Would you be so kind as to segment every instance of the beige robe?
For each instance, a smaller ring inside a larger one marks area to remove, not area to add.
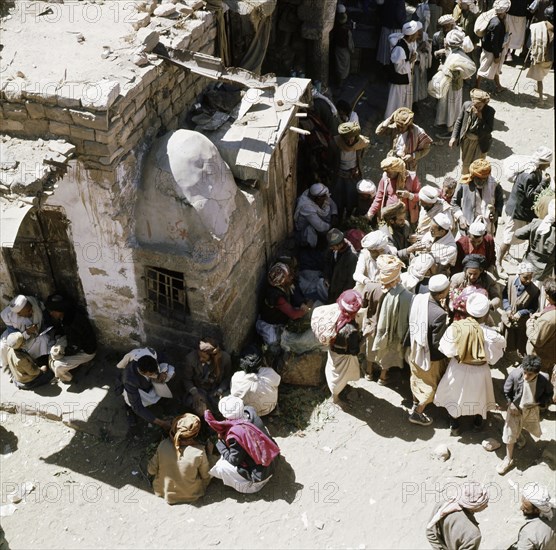
[[[181,449],[179,456],[172,441],[168,438],[159,444],[157,451],[148,463],[148,473],[155,476],[153,483],[154,494],[163,498],[170,504],[194,502],[204,495],[211,478],[209,474],[209,462],[203,447],[199,445],[190,445]]]

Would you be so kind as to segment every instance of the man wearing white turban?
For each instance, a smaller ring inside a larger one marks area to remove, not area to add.
[[[301,246],[308,247],[314,249],[320,244],[325,246],[325,238],[326,234],[331,228],[338,213],[337,206],[331,198],[328,188],[323,183],[315,183],[308,189],[304,191],[298,199],[294,213],[295,235],[297,243]]]
[[[462,235],[456,242],[458,254],[454,271],[456,273],[462,271],[464,258],[470,254],[477,254],[485,257],[484,269],[496,276],[496,257],[495,242],[493,236],[487,233],[487,226],[481,221],[475,221],[469,227],[467,234]]]
[[[419,201],[421,206],[418,223],[417,222],[416,234],[423,235],[429,231],[434,217],[440,213],[446,214],[452,221],[452,228],[454,224],[451,205],[441,198],[439,189],[430,185],[424,185],[419,192]]]
[[[499,76],[508,48],[508,36],[505,23],[506,14],[510,8],[511,4],[510,0],[495,0],[493,7],[495,11],[495,16],[491,19],[489,23],[482,41],[482,51],[480,61],[480,66],[477,75],[477,88],[480,88],[480,83],[482,78],[494,81],[498,93],[504,89],[500,83]]]
[[[415,44],[418,37],[419,25],[415,20],[404,24],[402,28],[402,33],[397,33],[390,35],[389,39],[392,47],[390,58],[391,67],[390,70],[390,81],[388,101],[384,118],[386,119],[398,108],[403,107],[412,108],[413,100],[413,86],[412,82],[413,74],[413,66],[417,57],[415,49]]]
[[[396,249],[388,244],[388,237],[383,231],[377,230],[364,236],[361,242],[362,248],[360,252],[355,270],[353,274],[353,279],[357,284],[355,289],[362,293],[366,285],[374,282],[378,282],[379,276],[379,271],[375,260],[383,253],[396,254]]]
[[[457,257],[457,249],[455,240],[451,231],[452,223],[451,217],[447,213],[441,212],[434,216],[431,223],[429,231],[422,237],[421,242],[427,246],[427,250],[432,255],[435,260],[437,273],[449,274],[450,268],[455,264]]]
[[[536,218],[530,223],[516,232],[515,237],[520,240],[528,240],[529,244],[524,260],[532,264],[534,268],[533,278],[542,282],[553,274],[556,259],[555,255],[556,249],[556,233],[555,200],[552,199],[548,207],[548,214],[542,219]]]
[[[496,404],[489,365],[495,365],[504,354],[505,340],[499,333],[485,324],[489,315],[490,305],[488,297],[476,291],[467,299],[466,308],[470,317],[455,322],[449,326],[441,340],[438,348],[450,361],[446,371],[438,386],[434,400],[435,405],[446,408],[450,416],[451,436],[461,435],[460,420],[461,416],[474,416],[474,429],[478,431],[482,428],[483,420],[487,418],[487,411],[493,409]]]
[[[453,550],[457,549],[478,550],[480,546],[482,535],[474,514],[482,511],[487,508],[489,500],[488,489],[478,482],[469,481],[464,483],[457,487],[454,496],[438,503],[435,507],[431,519],[427,525],[426,536],[433,549],[438,550]]]
[[[529,52],[531,65],[527,73],[526,77],[537,82],[537,92],[539,96],[539,102],[544,102],[543,87],[543,80],[550,71],[553,61],[553,44],[554,38],[553,15],[554,9],[551,1],[551,5],[544,10],[544,21],[535,22],[530,25],[531,44]],[[542,5],[542,2],[538,2],[537,5]]]
[[[529,482],[523,486],[520,508],[527,522],[520,528],[517,541],[511,548],[538,550],[550,550],[556,547],[556,526],[550,494],[547,488],[535,482]]]
[[[536,196],[549,186],[551,179],[550,175],[546,172],[550,166],[553,158],[552,150],[542,145],[531,155],[531,162],[524,162],[522,167],[517,169],[513,186],[505,206],[505,211],[507,219],[504,229],[503,240],[498,254],[499,270],[503,260],[513,244],[516,244],[515,232],[534,220],[536,216],[533,208]]]
[[[467,54],[473,50],[473,45],[462,29],[456,28],[446,34],[445,42],[447,55],[441,70],[448,78],[450,84],[446,93],[439,98],[436,111],[435,127],[446,126],[446,133],[437,135],[440,139],[450,139],[452,134],[454,125],[460,114],[463,102],[463,87],[464,81],[470,79],[476,71],[476,66],[474,62]]]
[[[444,275],[433,275],[429,281],[429,293],[417,294],[414,298],[411,306],[409,318],[409,350],[408,361],[411,371],[410,382],[413,399],[413,407],[408,419],[412,423],[422,425],[430,425],[433,420],[424,413],[426,406],[433,401],[436,388],[446,369],[446,357],[437,349],[447,327],[447,312],[443,305],[449,291],[449,279]]]
[[[0,367],[7,366],[7,352],[6,339],[9,334],[13,332],[19,332],[23,335],[24,341],[21,350],[27,352],[33,360],[41,356],[48,354],[50,344],[49,335],[40,333],[44,329],[43,322],[43,317],[44,305],[39,300],[32,296],[17,295],[10,303],[0,314],[1,321],[6,325],[6,329],[0,337]]]

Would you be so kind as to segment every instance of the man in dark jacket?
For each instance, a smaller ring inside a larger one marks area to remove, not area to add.
[[[539,357],[532,355],[526,355],[521,365],[510,373],[504,384],[504,394],[508,405],[502,439],[506,446],[506,455],[503,461],[496,468],[498,474],[503,475],[514,466],[513,455],[515,444],[521,449],[527,443],[522,433],[523,428],[536,437],[541,437],[540,416],[539,407],[550,403],[554,392],[552,385],[546,376],[540,372],[542,364]]]
[[[466,102],[462,105],[462,109],[455,123],[449,143],[450,148],[457,146],[461,148],[462,175],[469,173],[469,167],[472,162],[480,158],[485,158],[491,146],[494,121],[495,109],[488,105],[491,95],[475,87],[470,93],[471,101]]]
[[[326,268],[326,279],[329,283],[328,296],[328,303],[334,303],[343,291],[353,288],[354,284],[353,275],[357,265],[358,256],[350,243],[344,238],[344,234],[339,229],[331,229],[327,235],[328,242],[330,250],[327,257]]]
[[[504,89],[500,83],[499,77],[507,49],[506,40],[506,28],[504,20],[508,11],[511,6],[510,0],[495,0],[493,7],[495,11],[495,16],[491,19],[489,23],[482,41],[482,51],[480,61],[480,65],[477,74],[477,88],[479,88],[482,77],[494,81],[497,93]]]
[[[447,310],[442,306],[450,291],[450,280],[444,275],[440,274],[430,277],[429,286],[430,293],[424,294],[417,294],[413,300],[410,312],[410,328],[407,343],[410,347],[409,362],[411,372],[410,383],[413,396],[413,407],[408,420],[415,424],[430,425],[433,420],[424,413],[425,406],[432,402],[439,382],[446,370],[446,356],[438,350],[439,343],[447,328]]]
[[[502,261],[515,241],[515,232],[519,229],[532,222],[536,215],[533,209],[534,202],[538,194],[544,190],[550,183],[550,176],[545,172],[550,166],[554,154],[549,148],[542,146],[532,156],[532,167],[527,168],[518,173],[505,207],[505,211],[508,218],[505,225],[503,239],[498,255],[498,270],[500,274]]]
[[[45,306],[54,325],[53,334],[56,339],[56,343],[51,350],[49,363],[56,377],[62,382],[68,383],[72,381],[72,376],[69,371],[76,368],[82,364],[90,362],[95,357],[97,348],[96,337],[86,312],[61,295],[56,294],[48,297]]]

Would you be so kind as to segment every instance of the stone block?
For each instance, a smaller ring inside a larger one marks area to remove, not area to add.
[[[95,83],[90,83],[84,88],[81,103],[84,108],[88,108],[100,111],[107,111],[116,100],[120,93],[120,86],[119,82],[107,80],[102,80]]]
[[[142,13],[137,13],[128,18],[126,21],[131,24],[134,30],[138,31],[142,28],[147,27],[149,24],[151,19],[149,14],[145,12],[140,12]]]
[[[102,165],[106,166],[110,165],[121,157],[126,151],[124,148],[120,147],[113,152],[110,156],[105,157],[101,157],[100,156],[99,161]]]
[[[184,25],[184,26],[191,35],[191,41],[195,41],[204,34],[205,28],[203,21],[196,19],[198,20],[187,20]]]
[[[151,93],[151,89],[150,87],[145,89],[136,96],[134,100],[135,106],[135,110],[139,110],[144,104],[148,97],[150,97]]]
[[[76,149],[75,145],[66,142],[62,140],[55,141],[48,141],[48,148],[49,150],[63,155],[68,158],[74,154]]]
[[[167,3],[159,5],[154,11],[152,15],[159,17],[173,17],[176,13],[176,7],[171,3]]]
[[[45,108],[42,104],[26,101],[25,106],[27,110],[28,114],[31,119],[36,119],[45,118]]]
[[[141,80],[143,85],[145,89],[158,78],[159,74],[158,66],[152,66],[145,69],[141,75]]]
[[[73,120],[68,110],[64,108],[49,106],[45,106],[45,111],[46,117],[50,120],[62,123],[69,124],[73,124]]]
[[[122,119],[124,123],[127,122],[136,111],[136,106],[133,102],[127,106],[123,111],[121,115]]]
[[[203,0],[183,0],[183,3],[189,7],[194,11],[196,11],[202,8],[205,4]]]
[[[3,79],[0,83],[1,89],[3,94],[7,101],[15,103],[19,103],[24,101],[25,97],[25,90],[28,85],[27,81],[21,78],[17,78],[10,80]]]
[[[24,126],[23,122],[14,120],[2,119],[0,122],[0,132],[20,132],[24,130]]]
[[[74,110],[70,109],[70,114],[72,118],[74,124],[97,130],[107,130],[109,126],[107,113],[100,113],[96,114],[91,112]]]
[[[145,52],[150,53],[158,43],[160,39],[158,32],[155,31],[149,28],[141,28],[137,33],[136,39],[136,43],[137,43],[143,46]]]
[[[49,132],[49,121],[45,119],[29,119],[24,123],[25,133],[26,135],[36,137],[42,137],[46,136]]]
[[[212,12],[208,11],[198,11],[195,13],[195,17],[199,20],[204,22],[203,23],[207,26],[212,24],[214,20],[214,16]]]
[[[72,138],[76,138],[80,140],[95,140],[95,131],[92,129],[79,127],[75,126],[70,126],[70,135]]]
[[[310,353],[299,355],[290,354],[287,358],[283,371],[281,374],[283,383],[306,386],[318,386],[322,384],[324,377],[324,367],[326,363],[327,355],[324,353]]]
[[[138,126],[143,120],[146,117],[147,113],[145,106],[142,106],[135,114],[132,118],[132,123],[134,127]]]
[[[117,143],[122,146],[126,146],[128,141],[135,130],[135,127],[130,124],[125,124],[117,138]]]
[[[115,143],[117,134],[120,132],[124,125],[122,121],[118,120],[115,124],[111,126],[109,131],[98,131],[100,130],[95,131],[95,140],[101,143],[106,144]]]
[[[49,105],[56,105],[58,96],[57,91],[59,83],[48,80],[40,80],[24,88],[24,97],[30,100]]]
[[[70,135],[70,125],[68,124],[58,122],[54,121],[49,121],[49,132],[55,135],[59,135],[68,136]]]
[[[4,117],[7,119],[18,121],[24,121],[28,119],[28,115],[27,110],[24,104],[16,103],[4,103],[3,107]]]
[[[164,112],[169,108],[172,102],[171,101],[170,96],[159,101],[157,106],[157,110],[159,113]]]
[[[57,105],[66,108],[81,108],[81,98],[86,84],[82,82],[65,82],[61,87],[57,89]]]
[[[170,123],[174,117],[174,114],[171,108],[168,109],[162,113],[161,117],[162,121],[162,124],[167,128]]]
[[[109,144],[103,144],[96,141],[84,141],[84,147],[86,155],[102,157],[111,156],[117,149],[117,143]]]
[[[187,16],[187,15],[191,15],[194,11],[191,7],[179,2],[175,4],[175,6],[176,10],[179,14]]]
[[[181,33],[174,37],[171,43],[171,47],[177,50],[188,50],[191,40],[191,34],[186,32],[179,32]]]

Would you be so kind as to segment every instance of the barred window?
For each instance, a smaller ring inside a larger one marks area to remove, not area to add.
[[[154,311],[171,318],[181,321],[185,321],[189,313],[187,301],[185,278],[184,274],[166,269],[147,266],[146,271],[147,298],[150,305]]]

